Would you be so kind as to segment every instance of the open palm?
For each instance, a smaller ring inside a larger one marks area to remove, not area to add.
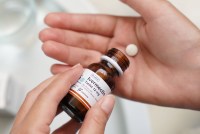
[[[156,0],[152,1],[148,0],[127,0],[126,2],[140,13],[143,17],[120,17],[104,15],[83,15],[77,14],[55,13],[49,14],[44,21],[52,28],[44,29],[40,34],[40,39],[44,42],[43,51],[49,56],[58,60],[66,63],[70,66],[79,63],[85,66],[95,62],[99,61],[101,55],[105,53],[109,49],[114,47],[124,51],[128,44],[133,43],[137,45],[139,49],[139,54],[135,57],[129,57],[130,61],[130,66],[122,77],[119,78],[114,93],[119,96],[129,99],[158,105],[187,108],[198,109],[200,108],[200,55],[200,32],[198,28],[193,25],[190,21],[174,8],[171,4],[164,0]],[[56,65],[52,67],[52,72],[56,73],[64,70],[68,66]]]

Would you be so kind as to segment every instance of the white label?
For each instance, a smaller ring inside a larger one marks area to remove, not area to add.
[[[109,94],[111,91],[110,87],[107,84],[102,78],[92,71],[88,69],[85,69],[82,75],[76,84],[75,84],[71,87],[71,91],[69,92],[79,98],[76,98],[83,102],[84,104],[88,109],[96,103],[99,99],[105,95]]]

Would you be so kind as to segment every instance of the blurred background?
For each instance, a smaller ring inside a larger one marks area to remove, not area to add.
[[[138,16],[138,14],[127,6],[116,0],[73,0],[0,0],[0,134],[8,134],[15,116],[15,115],[27,92],[31,90],[42,81],[51,76],[49,69],[52,64],[58,62],[45,56],[41,50],[42,43],[38,40],[38,34],[40,30],[46,27],[46,26],[43,22],[44,17],[50,12],[90,13],[98,13],[128,16]],[[114,111],[107,125],[105,133],[110,134],[196,134],[200,133],[200,112],[196,111],[161,107],[132,102],[118,98]],[[170,0],[175,6],[200,28],[200,1],[196,0]],[[51,125],[52,131],[70,119],[65,113],[61,113],[54,121]]]

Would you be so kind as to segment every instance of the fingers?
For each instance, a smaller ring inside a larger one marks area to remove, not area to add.
[[[18,112],[14,122],[14,126],[13,124],[14,127],[22,122],[22,121],[27,114],[30,109],[37,98],[42,91],[58,76],[54,76],[46,80],[39,85],[27,94],[26,98],[25,99],[25,100],[20,108],[20,110]]]
[[[72,85],[73,84],[77,81],[82,73],[83,69],[81,66],[82,65],[76,65],[76,66],[59,75],[47,88],[43,90],[37,98],[37,99],[34,103],[31,109],[27,115],[26,120],[27,122],[25,123],[31,123],[31,125],[39,126],[41,123],[50,125],[56,114],[57,110],[57,108],[61,100],[66,94]]]
[[[170,7],[170,8],[174,7],[166,0],[120,0],[123,2],[127,4],[134,9],[143,16],[143,17],[146,21],[160,17],[164,15],[164,13],[170,9],[166,9]]]
[[[71,69],[71,66],[62,64],[55,64],[51,66],[51,71],[53,74],[57,74],[65,71],[69,69],[70,67]]]
[[[55,134],[74,134],[78,131],[81,126],[81,124],[76,121],[72,119],[69,121],[69,122],[59,128],[52,133]]]
[[[115,101],[115,99],[113,95],[109,95],[105,96],[89,110],[85,118],[81,128],[79,132],[79,134],[103,134],[105,129],[106,124],[113,109]],[[71,120],[71,121],[61,127],[54,132],[53,134],[75,134],[80,127],[82,125],[74,120]]]
[[[45,19],[46,24],[50,26],[51,27],[58,28],[62,28],[70,30],[82,32],[87,33],[93,33],[111,37],[113,36],[115,27],[117,20],[116,22],[117,17],[102,15],[89,15],[75,14],[57,13],[50,13]]]
[[[79,48],[63,45],[63,44],[52,41],[47,41],[49,42],[45,42],[42,47],[43,50],[46,55],[60,61],[67,63],[69,65],[74,65],[78,63],[79,63],[84,66],[86,66],[94,62],[100,61],[99,60],[101,55],[100,53],[96,51],[90,50]]]
[[[105,129],[106,124],[112,111],[114,106],[115,100],[113,95],[109,95],[105,96],[89,110],[85,118],[82,126],[79,133],[82,134],[103,134]]]
[[[75,47],[79,47],[82,48],[95,50],[99,51],[103,53],[105,53],[106,50],[111,38],[103,36],[102,36],[95,34],[82,33],[69,30],[64,30],[53,28],[49,28],[42,31],[41,31],[39,36],[41,40],[42,41],[44,42],[50,40],[64,44]]]

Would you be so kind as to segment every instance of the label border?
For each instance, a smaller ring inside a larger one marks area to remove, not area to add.
[[[88,111],[91,107],[90,104],[80,95],[75,91],[71,89],[70,88],[69,93],[81,102],[87,109]]]

